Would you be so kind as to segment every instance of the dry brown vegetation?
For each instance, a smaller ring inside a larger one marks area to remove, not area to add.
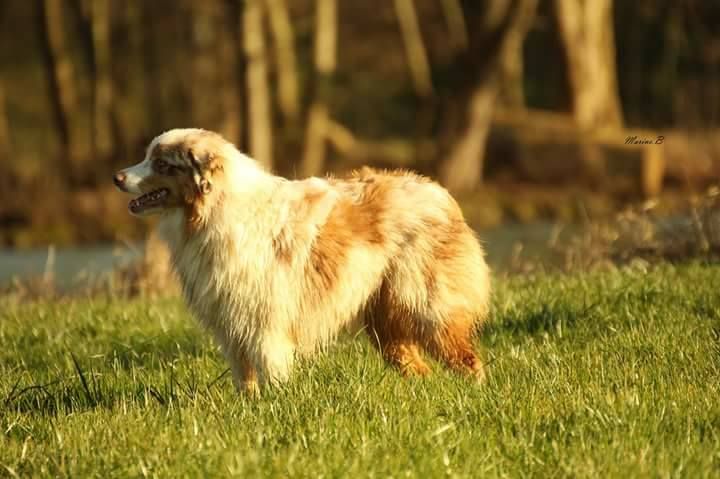
[[[558,223],[549,236],[541,255],[528,253],[522,241],[515,243],[510,261],[501,273],[513,275],[555,271],[568,272],[587,272],[597,270],[612,270],[627,266],[645,269],[659,263],[697,261],[720,262],[720,189],[714,185],[703,194],[677,198],[672,201],[651,200],[629,206],[619,212],[600,219],[591,220],[587,215],[583,224],[575,227],[566,224]]]
[[[669,216],[655,214],[658,206],[657,201],[650,201],[638,206],[632,207],[616,215],[613,219],[589,224],[583,233],[572,239],[569,244],[563,247],[565,268],[582,270],[593,267],[602,267],[633,262],[639,264],[664,260],[671,261],[680,261],[693,258],[720,259],[720,189],[713,187],[704,195],[691,197],[680,210]]]

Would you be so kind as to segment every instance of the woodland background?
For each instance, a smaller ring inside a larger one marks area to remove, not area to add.
[[[111,172],[140,160],[148,140],[168,128],[193,126],[217,130],[278,173],[292,177],[340,173],[364,164],[415,169],[435,177],[458,195],[472,224],[483,229],[510,221],[572,221],[611,214],[626,204],[652,198],[682,198],[700,192],[717,180],[720,168],[720,3],[707,0],[614,1],[610,0],[206,0],[202,1],[80,0],[20,0],[0,2],[0,245],[19,247],[141,239],[148,226],[126,214],[126,197],[113,191]],[[653,140],[650,145],[626,145],[627,137]]]

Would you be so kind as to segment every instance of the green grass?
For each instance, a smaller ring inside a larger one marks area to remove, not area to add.
[[[481,388],[439,368],[430,379],[404,380],[385,365],[365,340],[345,342],[300,367],[290,383],[251,399],[236,394],[225,372],[226,365],[206,334],[197,328],[178,300],[88,300],[22,304],[0,299],[0,475],[97,477],[130,476],[188,477],[210,476],[387,477],[494,476],[585,477],[719,477],[720,465],[720,267],[698,264],[678,267],[663,265],[646,273],[634,271],[502,280],[496,286],[493,316],[480,341],[491,370],[489,382]]]

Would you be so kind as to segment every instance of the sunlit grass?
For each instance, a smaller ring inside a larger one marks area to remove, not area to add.
[[[635,271],[503,280],[497,283],[493,317],[479,342],[490,368],[489,382],[481,388],[439,368],[430,379],[404,380],[386,366],[365,340],[343,343],[300,367],[290,383],[251,399],[236,394],[225,371],[226,365],[207,335],[200,331],[177,299],[160,301],[101,299],[19,304],[0,298],[0,476],[62,476],[85,477],[136,476],[297,476],[306,477],[573,476],[628,477],[651,476],[717,477],[720,467],[720,267],[697,264],[683,267],[662,266],[647,273]]]

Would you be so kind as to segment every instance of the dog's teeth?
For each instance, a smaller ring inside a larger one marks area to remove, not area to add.
[[[137,198],[132,200],[128,205],[132,208],[138,208],[144,205],[149,202],[153,202],[158,201],[162,199],[166,196],[167,192],[164,188],[156,191],[149,192]]]

